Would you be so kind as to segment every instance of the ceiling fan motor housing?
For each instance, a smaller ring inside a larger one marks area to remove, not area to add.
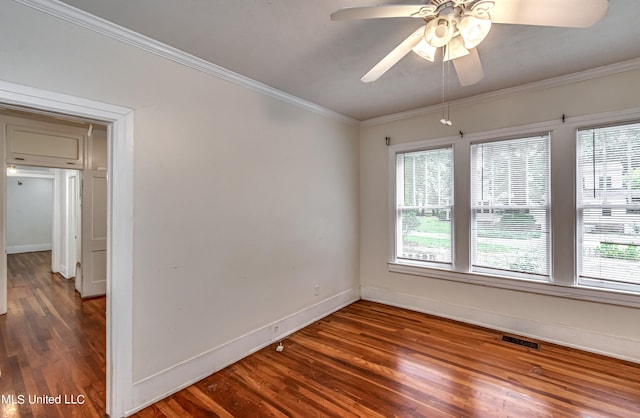
[[[428,5],[429,13],[425,9],[421,10],[422,16],[426,23],[424,35],[425,41],[433,48],[445,47],[455,38],[460,36],[463,42],[458,42],[468,49],[476,47],[487,35],[491,26],[489,11],[494,6],[494,1],[486,0],[460,0],[456,1],[438,0],[431,0]]]

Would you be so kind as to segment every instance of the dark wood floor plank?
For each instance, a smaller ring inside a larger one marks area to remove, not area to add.
[[[339,391],[339,384],[336,380],[332,385],[335,389],[332,393],[327,393],[326,386],[334,378],[311,352],[307,357],[303,357],[301,347],[293,344],[291,347],[299,357],[291,356],[291,361],[283,362],[280,354],[274,351],[266,351],[264,357],[255,357],[253,364],[262,364],[266,368],[270,368],[276,375],[285,376],[288,388],[293,394],[296,400],[311,399],[314,405],[318,405],[318,413],[323,416],[329,416],[337,411],[343,416],[347,416],[362,413],[365,417],[383,417],[369,405],[356,402],[353,396],[348,396],[343,392]]]
[[[105,415],[106,349],[106,336],[105,297],[83,301],[75,291],[74,282],[50,271],[51,260],[49,251],[7,255],[8,273],[8,313],[0,317],[0,366],[2,373],[0,380],[0,394],[23,395],[23,404],[0,404],[0,417],[99,417]],[[44,395],[54,397],[54,403],[29,402]],[[61,404],[56,403],[59,394]],[[76,403],[84,400],[84,404]]]
[[[420,392],[398,380],[391,380],[383,373],[379,373],[382,368],[340,348],[331,348],[327,345],[318,345],[312,340],[299,339],[290,348],[298,353],[308,360],[314,360],[316,367],[326,370],[323,381],[326,387],[342,392],[353,400],[358,405],[366,405],[383,416],[455,416],[455,407],[448,405],[440,399],[429,394]],[[429,401],[433,399],[434,403],[423,403]]]
[[[416,417],[623,417],[640,416],[640,365],[542,342],[539,351],[504,343],[500,332],[366,301],[359,301],[293,334],[284,341],[285,350],[279,354],[272,345],[138,413],[138,418],[155,417],[176,402],[199,416],[208,410],[212,416],[252,417],[257,416]]]

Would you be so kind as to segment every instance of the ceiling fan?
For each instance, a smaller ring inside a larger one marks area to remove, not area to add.
[[[434,61],[438,48],[442,48],[443,61],[452,61],[461,85],[465,86],[475,84],[485,76],[476,48],[489,33],[492,23],[585,28],[594,24],[606,15],[609,0],[426,0],[421,4],[400,4],[342,8],[331,14],[331,20],[347,20],[406,17],[424,20],[425,24],[416,30],[410,35],[360,79],[364,82],[375,81],[412,50],[425,60]]]

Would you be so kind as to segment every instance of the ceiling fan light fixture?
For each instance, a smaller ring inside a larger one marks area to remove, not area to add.
[[[452,60],[460,85],[465,86],[475,84],[485,76],[476,46],[484,40],[493,24],[505,24],[586,28],[601,20],[607,13],[609,0],[565,0],[561,1],[547,0],[423,0],[418,4],[387,4],[375,6],[353,7],[342,8],[330,15],[332,20],[374,19],[383,18],[414,18],[423,20],[426,24],[418,28],[380,61],[366,74],[360,79],[364,82],[371,82],[376,80],[412,50],[427,60],[433,60],[435,54],[431,53],[433,49],[444,48],[443,62]],[[443,117],[443,124],[451,119]]]
[[[413,52],[425,59],[432,62],[435,60],[435,55],[437,48],[432,46],[428,44],[423,37],[417,45],[412,48]]]
[[[487,36],[491,28],[491,19],[480,19],[469,15],[462,18],[458,24],[458,29],[464,41],[464,44],[467,49],[473,48],[480,44]]]
[[[453,35],[453,29],[449,20],[441,18],[435,18],[427,23],[424,37],[427,43],[433,47],[437,48],[445,46],[451,39]]]
[[[443,59],[444,61],[453,60],[467,55],[471,52],[465,47],[463,38],[460,36],[456,36],[447,44]]]

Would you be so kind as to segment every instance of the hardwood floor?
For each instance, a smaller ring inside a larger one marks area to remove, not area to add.
[[[191,386],[139,412],[136,417],[256,417],[269,416],[318,417],[322,416],[347,417],[640,417],[640,365],[544,343],[538,351],[502,342],[500,333],[401,309],[363,301],[359,301],[292,335],[284,341],[285,351],[278,353],[270,346]]]
[[[401,309],[363,301],[359,301],[288,337],[280,354],[272,345],[195,384],[139,412],[136,417],[260,417],[264,416],[321,417],[625,417],[640,416],[640,365],[544,343],[538,351],[502,342],[501,333]],[[105,298],[81,301],[71,282],[49,272],[50,253],[9,254],[9,314],[0,317],[0,417],[98,417],[104,415],[105,387]],[[61,401],[85,401],[82,405],[47,404],[30,402],[29,395],[62,396]]]
[[[106,322],[104,297],[82,301],[74,288],[74,282],[50,271],[51,259],[50,251],[8,255],[8,314],[0,317],[0,397],[0,417],[104,417],[105,407]]]

